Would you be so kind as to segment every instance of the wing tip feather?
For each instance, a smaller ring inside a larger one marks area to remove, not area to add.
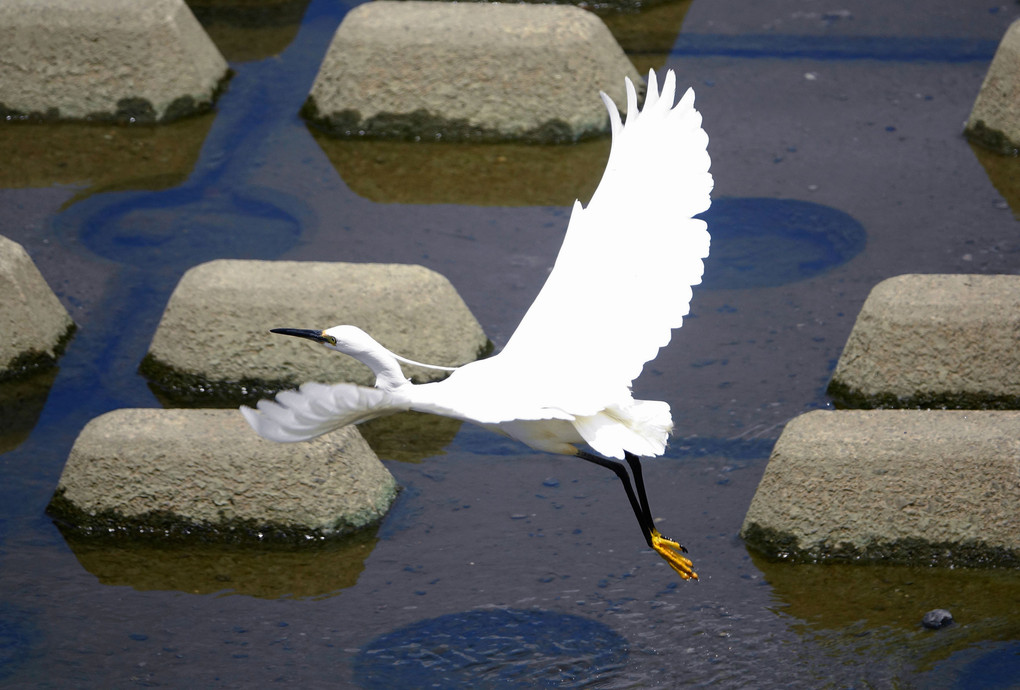
[[[607,110],[609,116],[611,129],[611,135],[613,139],[617,138],[619,133],[622,128],[622,124],[619,110],[615,103],[610,96],[603,91],[600,91],[600,96]]]

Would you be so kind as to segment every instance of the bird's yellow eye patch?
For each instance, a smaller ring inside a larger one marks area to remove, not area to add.
[[[333,336],[323,333],[323,336],[326,342],[327,343],[334,346],[337,344],[337,339]]]

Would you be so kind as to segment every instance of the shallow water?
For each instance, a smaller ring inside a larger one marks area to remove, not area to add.
[[[0,681],[9,687],[250,686],[279,682],[293,686],[598,687],[709,685],[728,687],[1007,687],[1020,684],[1020,582],[1014,572],[773,564],[748,553],[737,534],[772,445],[787,419],[829,404],[824,389],[866,292],[885,277],[910,272],[1016,273],[1020,268],[1020,213],[1009,191],[1015,170],[986,162],[959,135],[999,38],[1020,11],[1015,5],[850,2],[845,10],[821,13],[813,2],[692,2],[684,20],[680,5],[609,20],[638,67],[673,68],[696,89],[711,141],[717,200],[709,214],[714,246],[690,318],[634,387],[639,396],[670,401],[678,428],[665,459],[644,463],[659,527],[687,545],[702,581],[684,584],[645,547],[615,476],[577,460],[539,454],[476,428],[414,417],[364,431],[405,490],[378,530],[350,543],[298,550],[111,546],[67,541],[43,513],[75,437],[86,421],[110,409],[161,404],[137,370],[174,284],[188,267],[218,257],[421,263],[449,277],[497,347],[504,344],[552,265],[574,196],[586,198],[601,171],[605,142],[551,149],[333,144],[312,135],[296,115],[346,4],[317,0],[276,5],[269,27],[208,3],[195,8],[237,72],[215,113],[163,129],[0,126],[0,232],[24,245],[80,326],[55,375],[1,391],[0,463],[5,481],[0,484]],[[926,610],[952,610],[957,624],[935,632],[919,627]],[[574,324],[579,338],[605,337],[590,324]]]

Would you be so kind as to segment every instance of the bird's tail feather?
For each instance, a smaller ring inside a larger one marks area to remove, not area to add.
[[[623,459],[626,451],[641,456],[658,456],[665,452],[667,440],[673,426],[669,405],[661,401],[632,400],[622,405],[613,405],[594,415],[574,418],[574,426],[588,445],[604,456]]]
[[[381,390],[347,383],[329,385],[311,382],[301,385],[297,391],[284,391],[278,394],[275,401],[264,399],[258,402],[255,409],[242,405],[240,410],[251,427],[262,437],[277,442],[292,442],[308,440],[350,424],[355,424],[408,409],[408,407],[391,394]]]

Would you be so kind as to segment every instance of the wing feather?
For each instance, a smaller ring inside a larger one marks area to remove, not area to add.
[[[613,139],[607,168],[587,208],[575,202],[562,247],[547,281],[503,351],[498,356],[464,365],[444,381],[389,392],[350,384],[305,383],[299,390],[279,393],[275,401],[260,400],[256,409],[240,408],[250,425],[262,436],[276,441],[304,441],[340,427],[411,408],[491,425],[514,420],[573,420],[598,414],[613,405],[630,405],[629,386],[688,315],[693,285],[699,284],[710,245],[706,224],[693,216],[708,209],[713,182],[709,170],[708,141],[690,89],[675,106],[675,75],[666,73],[661,93],[654,72],[650,72],[645,103],[639,111],[634,85],[627,79],[627,116],[624,124],[613,101],[602,93],[611,121]],[[670,425],[668,407],[645,409],[651,426],[666,428]],[[599,417],[581,423],[594,439],[611,432]],[[647,454],[662,452],[650,447]]]
[[[692,217],[708,209],[713,182],[709,172],[708,137],[701,126],[701,115],[694,107],[694,92],[689,89],[674,107],[675,75],[668,71],[660,94],[654,72],[650,72],[644,107],[638,111],[634,85],[627,79],[628,114],[622,127],[613,101],[603,95],[614,130],[611,151],[604,175],[587,208],[575,202],[561,250],[543,288],[498,358],[505,371],[519,372],[517,386],[538,385],[544,404],[581,414],[619,399],[644,367],[670,339],[672,329],[680,327],[689,310],[693,285],[700,284],[710,240],[705,221]]]
[[[277,394],[275,401],[264,399],[258,402],[255,409],[242,405],[240,410],[251,427],[262,437],[277,442],[291,442],[308,440],[350,424],[355,424],[409,409],[408,403],[400,397],[382,390],[346,383],[330,385],[311,382],[301,385],[297,391],[284,391]]]

